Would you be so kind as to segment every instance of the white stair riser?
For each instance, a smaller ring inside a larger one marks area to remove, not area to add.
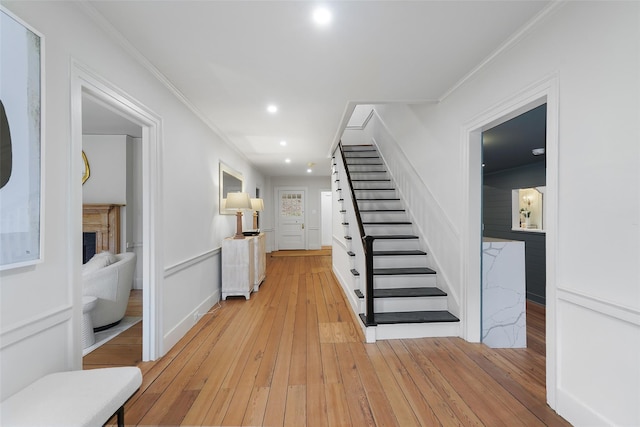
[[[373,201],[357,200],[359,210],[377,210],[398,209],[403,209],[401,202],[398,200],[391,200],[387,201],[379,200]]]
[[[379,171],[385,171],[387,170],[385,165],[375,164],[352,164],[347,166],[350,173],[351,174],[355,173],[356,172]]]
[[[398,268],[421,267],[427,267],[427,259],[426,255],[405,256],[395,255],[393,256],[374,256],[374,268]]]
[[[360,214],[363,222],[374,222],[397,221],[408,221],[407,213],[401,211],[399,212],[362,212],[361,210]]]
[[[425,297],[403,298],[376,298],[374,301],[374,312],[378,313],[397,312],[443,310],[447,310],[447,303],[446,296],[441,297]],[[359,298],[358,309],[360,313],[366,313],[366,300],[363,298]]]
[[[393,181],[383,181],[358,181],[353,183],[353,188],[356,190],[364,190],[374,188],[395,188]]]
[[[387,289],[407,288],[424,287],[437,287],[437,279],[436,274],[432,274],[428,275],[400,275],[402,276],[394,275],[374,275],[374,288]],[[364,277],[364,272],[361,272],[361,277]]]
[[[374,155],[366,154],[362,154],[361,156],[355,157],[348,157],[346,160],[348,169],[354,166],[364,165],[373,166],[380,165],[383,161],[379,158],[370,158]]]
[[[388,173],[371,173],[366,171],[362,172],[352,171],[350,168],[350,176],[352,180],[382,180],[390,179]],[[356,181],[361,182],[363,181]]]
[[[374,310],[376,313],[397,312],[422,311],[439,310],[447,310],[447,301],[446,297],[414,297],[410,298],[374,298]]]
[[[399,198],[395,190],[356,190],[355,193],[357,199],[366,198],[375,198],[386,199]]]
[[[374,241],[373,247],[375,251],[396,250],[420,250],[419,243],[420,245],[419,239],[400,239],[396,240],[390,239],[378,239]]]
[[[460,322],[442,322],[440,323],[406,324],[400,324],[380,325],[376,326],[375,336],[377,340],[396,339],[410,339],[426,337],[443,337],[460,336]]]
[[[413,234],[413,229],[411,224],[391,225],[386,224],[382,225],[364,224],[366,234],[373,235],[409,235]]]

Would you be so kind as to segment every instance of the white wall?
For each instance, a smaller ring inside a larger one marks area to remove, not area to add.
[[[161,351],[166,352],[193,324],[194,312],[207,309],[219,298],[219,248],[224,237],[233,234],[234,217],[218,215],[218,165],[221,160],[243,174],[248,188],[264,187],[264,179],[240,153],[230,147],[135,59],[108,36],[74,2],[3,2],[4,6],[43,34],[45,79],[44,168],[44,261],[32,267],[3,271],[0,276],[0,350],[1,400],[48,372],[81,368],[80,329],[80,261],[70,259],[71,247],[80,244],[80,237],[70,234],[78,227],[67,220],[78,206],[70,206],[70,193],[80,191],[80,178],[70,176],[71,152],[70,76],[73,59],[159,116],[162,122],[161,170],[163,186],[159,191],[162,202],[162,247],[157,249],[166,275],[159,278],[159,297],[164,302],[161,317]]]
[[[127,205],[127,135],[83,135],[83,148],[89,164],[90,172],[90,178],[82,185],[83,199],[83,204],[110,203]]]
[[[380,106],[376,109],[395,138],[403,143],[402,149],[442,210],[456,228],[461,227],[465,219],[464,168],[463,148],[468,142],[462,131],[477,117],[537,82],[554,75],[559,84],[558,139],[558,208],[556,273],[548,282],[557,284],[554,302],[557,318],[548,327],[548,336],[557,335],[557,345],[547,342],[554,352],[546,363],[555,363],[556,376],[548,379],[547,386],[552,388],[552,403],[560,414],[576,425],[640,425],[640,299],[640,171],[640,2],[569,2],[552,11],[518,40],[436,105]],[[456,241],[448,246],[457,260],[464,259]],[[464,287],[452,280],[452,286]]]

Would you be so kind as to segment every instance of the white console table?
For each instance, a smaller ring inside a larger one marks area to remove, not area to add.
[[[223,301],[229,296],[243,296],[248,300],[252,291],[258,291],[260,285],[265,278],[266,264],[265,241],[265,237],[262,233],[257,236],[249,236],[244,239],[240,239],[228,238],[223,241],[222,248],[222,287],[221,291]]]
[[[256,236],[251,238],[254,243],[254,278],[253,282],[254,286],[254,291],[258,291],[260,285],[266,276],[266,238],[264,233],[260,233],[260,234]]]

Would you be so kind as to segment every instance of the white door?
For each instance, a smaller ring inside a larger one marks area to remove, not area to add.
[[[278,249],[283,250],[299,250],[306,249],[305,214],[305,190],[298,190],[280,189],[278,192]]]

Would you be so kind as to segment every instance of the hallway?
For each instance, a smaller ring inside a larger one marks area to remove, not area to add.
[[[569,425],[545,404],[544,311],[538,305],[529,307],[529,348],[520,350],[495,350],[457,338],[444,338],[380,341],[375,344],[365,344],[361,333],[332,274],[331,256],[280,257],[267,256],[267,279],[250,300],[230,298],[214,308],[163,358],[155,362],[139,363],[144,379],[141,388],[126,405],[126,425],[203,426],[227,425],[358,426],[370,425],[415,426],[455,425],[500,426]]]

